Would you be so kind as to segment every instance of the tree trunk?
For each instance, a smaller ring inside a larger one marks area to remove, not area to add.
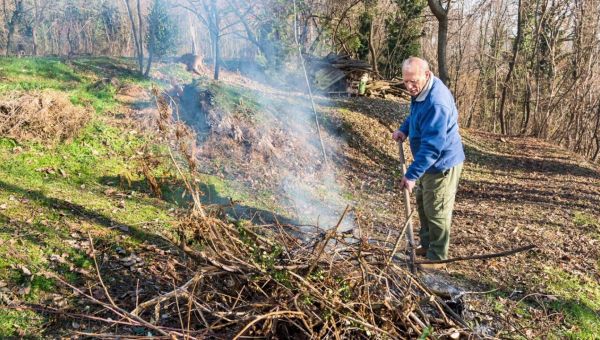
[[[428,4],[432,12],[438,21],[438,31],[437,54],[439,78],[443,81],[446,86],[450,87],[450,79],[447,66],[446,58],[448,27],[448,16],[450,1],[445,9],[441,3],[441,0],[428,0]]]
[[[190,15],[188,13],[188,22],[190,30],[191,44],[191,53],[197,56],[198,52],[196,40],[196,29],[194,24],[192,20]]]
[[[374,38],[374,19],[372,16],[370,25],[369,36],[368,46],[371,56],[371,62],[373,70],[376,75],[379,75],[377,60],[377,55],[374,46],[373,42]]]
[[[509,63],[509,68],[503,84],[502,85],[502,92],[500,102],[499,116],[501,131],[502,134],[507,134],[507,128],[505,110],[504,112],[508,85],[511,79],[514,68],[518,55],[521,40],[522,36],[522,22],[521,18],[522,10],[522,1],[520,0],[518,2],[517,31],[517,34],[514,41],[511,61]]]
[[[6,56],[10,55],[10,48],[15,31],[17,25],[21,21],[21,17],[23,14],[23,0],[14,0],[15,9],[12,13],[10,20],[6,24],[8,28],[6,44]],[[5,13],[5,17],[7,16]],[[3,5],[6,6],[6,4]]]
[[[592,158],[593,162],[598,162],[600,158],[600,101],[597,105],[596,122],[593,137],[596,143],[596,149]]]
[[[213,79],[215,80],[219,80],[220,68],[221,63],[220,46],[220,40],[218,34],[215,34],[213,38],[214,47],[214,72]]]
[[[149,76],[150,68],[151,70],[151,65],[153,61],[153,54],[151,50],[150,50],[148,54],[149,54],[148,57],[147,66],[145,72],[144,71],[144,76],[147,77]]]
[[[37,0],[34,0],[33,3],[34,8],[34,12],[33,19],[31,23],[32,37],[32,54],[33,56],[37,56],[37,31],[36,27],[37,27],[40,15],[39,10],[39,5]]]
[[[143,27],[142,16],[140,0],[137,0],[138,22],[139,45],[139,51],[140,69],[140,73],[144,72],[143,71],[144,50]]]
[[[217,6],[216,0],[210,0],[210,16],[209,21],[212,28],[210,29],[212,37],[213,42],[214,54],[214,58],[213,62],[214,66],[214,71],[213,80],[219,80],[220,69],[221,63],[220,38],[220,19]]]
[[[524,117],[522,125],[521,133],[522,135],[526,134],[529,126],[529,123],[531,115],[531,99],[532,95],[530,77],[529,71],[527,71],[526,84],[525,82],[526,89],[524,107]]]
[[[140,52],[140,43],[141,43],[138,39],[137,30],[135,25],[135,21],[132,13],[131,8],[129,1],[130,0],[123,0],[126,6],[128,15],[130,20],[132,32],[136,49],[136,52],[138,60],[138,66],[140,70],[140,73],[143,72],[143,56]]]
[[[7,38],[5,48],[5,55],[8,56],[10,55],[10,50],[11,42],[13,34],[13,33],[12,29],[9,29],[9,31],[7,35]]]

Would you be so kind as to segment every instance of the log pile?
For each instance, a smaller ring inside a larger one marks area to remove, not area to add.
[[[397,97],[401,97],[410,98],[403,83],[401,79],[393,79],[391,80],[371,80],[367,82],[366,89],[366,96],[385,97],[388,95],[392,95]]]
[[[360,60],[352,59],[349,55],[330,53],[325,57],[321,58],[313,56],[307,56],[306,59],[311,67],[321,68],[330,67],[338,69],[348,74],[357,73],[362,74],[366,72],[372,72],[371,65],[366,62]]]
[[[391,95],[398,97],[408,97],[403,84],[400,79],[384,80],[380,79],[373,71],[371,65],[365,61],[354,59],[347,55],[331,53],[325,57],[306,56],[306,60],[312,77],[313,85],[317,90],[330,94],[343,94],[347,95],[358,94],[358,90],[361,78],[368,74],[365,95],[369,96],[384,97]]]
[[[371,73],[372,69],[370,65],[364,61],[353,59],[347,55],[340,55],[331,53],[325,57],[306,56],[306,60],[312,77],[313,84],[316,89],[326,93],[338,93],[342,92],[347,93],[349,85],[354,81],[358,81],[365,73]]]

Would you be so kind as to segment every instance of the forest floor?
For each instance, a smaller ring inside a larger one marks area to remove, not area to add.
[[[169,90],[169,78],[176,78],[192,96],[199,94],[211,111],[201,124],[184,96],[179,99],[184,120],[197,123],[199,161],[206,204],[236,205],[232,212],[259,224],[267,218],[294,221],[303,220],[302,213],[320,218],[318,223],[329,224],[326,214],[337,217],[348,203],[352,208],[353,221],[379,238],[398,231],[406,217],[397,187],[399,177],[397,147],[389,137],[408,107],[403,101],[372,98],[317,98],[323,140],[331,168],[324,165],[315,127],[313,117],[306,97],[253,81],[229,72],[218,85],[204,78],[194,79],[178,65],[159,65],[153,82],[136,77],[130,61],[104,58],[80,59],[69,62],[56,59],[0,59],[0,98],[50,89],[64,94],[73,105],[89,111],[88,123],[58,142],[36,139],[26,134],[5,133],[0,142],[0,337],[73,335],[79,332],[117,333],[144,336],[149,329],[112,326],[80,316],[96,309],[89,300],[74,292],[70,284],[98,298],[103,296],[89,242],[93,241],[98,267],[114,301],[126,309],[183,283],[192,275],[181,252],[163,237],[174,230],[178,212],[186,205],[185,191],[179,187],[174,170],[163,161],[154,162],[150,171],[160,181],[161,194],[158,198],[147,183],[148,147],[156,113],[149,89],[154,84]],[[538,248],[509,257],[451,263],[439,276],[466,291],[464,314],[472,327],[492,336],[513,338],[562,337],[594,339],[600,331],[600,167],[554,145],[529,137],[508,137],[462,129],[467,159],[456,199],[450,257],[499,252],[532,243]],[[319,176],[330,168],[329,181]],[[153,153],[161,155],[160,145]]]

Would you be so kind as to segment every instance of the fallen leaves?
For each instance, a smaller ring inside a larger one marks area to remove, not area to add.
[[[18,267],[25,276],[31,276],[32,274],[32,273],[26,266],[22,265],[18,265]]]
[[[66,171],[61,168],[51,167],[41,167],[43,168],[38,168],[34,171],[50,175],[55,175],[58,173],[61,177],[66,178],[68,177],[68,175]]]

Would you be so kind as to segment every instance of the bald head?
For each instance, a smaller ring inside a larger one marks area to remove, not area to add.
[[[406,69],[415,72],[424,72],[429,71],[429,64],[423,59],[416,57],[412,57],[412,56],[403,61],[402,68],[403,72]]]
[[[404,61],[402,65],[402,76],[404,84],[409,94],[413,97],[417,97],[421,92],[427,83],[431,75],[428,63],[424,60],[420,58],[416,57],[410,57]]]

